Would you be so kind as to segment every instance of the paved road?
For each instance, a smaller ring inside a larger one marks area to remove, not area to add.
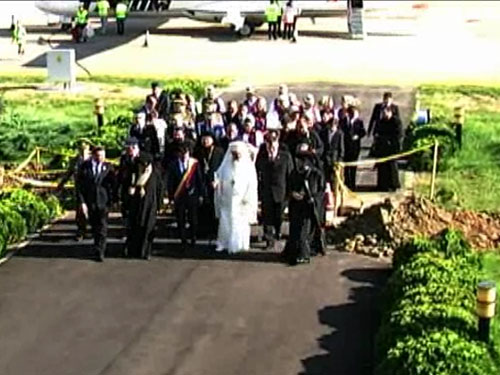
[[[58,224],[0,268],[0,374],[5,375],[240,375],[316,374],[357,375],[369,374],[372,365],[373,333],[376,324],[375,299],[380,285],[387,275],[387,264],[362,256],[333,253],[305,267],[291,268],[279,263],[277,253],[265,253],[258,249],[238,257],[222,258],[209,254],[203,246],[185,255],[179,254],[177,243],[166,238],[169,231],[163,230],[155,249],[155,256],[151,262],[127,260],[120,257],[122,244],[119,221],[112,221],[111,229],[110,257],[103,265],[88,259],[89,239],[79,245],[71,242],[73,224],[67,220]]]

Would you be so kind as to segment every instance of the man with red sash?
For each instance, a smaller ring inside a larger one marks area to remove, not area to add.
[[[190,156],[190,150],[187,144],[180,144],[176,150],[176,157],[170,164],[167,170],[167,185],[169,200],[173,202],[179,233],[182,243],[182,251],[187,250],[186,218],[190,226],[190,238],[192,247],[196,246],[196,239],[198,223],[198,209],[205,195],[205,191],[202,174],[198,161]]]

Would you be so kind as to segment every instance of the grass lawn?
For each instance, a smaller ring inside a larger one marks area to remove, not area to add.
[[[222,80],[214,82],[189,79],[171,79],[165,80],[147,77],[98,76],[79,79],[85,89],[80,92],[66,93],[29,89],[30,86],[42,83],[46,78],[41,75],[34,74],[25,76],[0,75],[0,162],[18,162],[26,157],[35,146],[40,146],[58,150],[73,147],[73,143],[80,138],[90,138],[96,130],[96,121],[94,113],[94,102],[96,98],[103,98],[105,102],[105,120],[109,122],[120,117],[131,117],[133,111],[139,107],[150,90],[150,83],[157,79],[168,89],[180,89],[201,98],[207,85],[211,82],[220,87],[228,86],[229,82]],[[116,134],[125,134],[127,129],[118,129],[118,133],[112,129],[108,137],[116,139]]]
[[[466,110],[466,115],[463,133],[463,149],[448,161],[449,169],[439,172],[437,184],[438,189],[444,189],[455,193],[458,199],[453,205],[469,209],[500,212],[500,87],[454,86],[423,86],[420,91],[420,97],[423,108],[432,108],[432,115],[437,121],[450,122],[453,117],[453,108],[458,105],[464,106]]]

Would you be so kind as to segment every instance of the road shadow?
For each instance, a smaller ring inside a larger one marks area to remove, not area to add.
[[[228,28],[218,27],[174,27],[170,28],[155,29],[150,30],[150,35],[170,36],[181,36],[198,39],[207,39],[213,42],[223,42],[221,43],[243,41],[244,39],[240,37],[234,32]]]
[[[327,306],[318,311],[318,318],[320,323],[328,328],[328,332],[317,339],[318,346],[327,353],[309,357],[302,360],[304,371],[298,375],[323,375],[327,374],[344,375],[372,375],[374,366],[374,339],[379,323],[379,313],[376,308],[376,304],[379,294],[389,275],[389,270],[372,268],[346,270],[342,273],[343,277],[364,285],[352,287],[349,293],[349,303],[337,306]]]
[[[116,26],[115,22],[109,22],[106,36],[99,35],[99,30],[95,28],[96,36],[86,43],[75,43],[69,39],[70,37],[69,33],[62,31],[56,27],[45,26],[29,27],[27,33],[46,34],[43,38],[45,42],[49,45],[51,49],[75,49],[76,61],[82,60],[86,58],[115,48],[128,43],[139,36],[144,34],[147,29],[154,30],[166,21],[160,18],[153,19],[143,19],[145,20],[134,19],[127,22],[125,35],[120,36],[116,34]],[[46,67],[46,54],[45,52],[24,64],[27,67]]]

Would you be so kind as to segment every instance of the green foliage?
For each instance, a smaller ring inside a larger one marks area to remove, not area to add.
[[[439,146],[438,150],[440,170],[447,168],[447,160],[459,149],[454,130],[450,126],[446,125],[433,124],[425,125],[416,125],[412,124],[407,130],[407,136],[405,140],[405,148],[410,149],[419,148],[430,144],[434,144],[438,140]],[[410,165],[414,170],[421,171],[428,171],[432,170],[433,162],[433,147],[429,149],[411,156],[409,161]]]
[[[444,328],[441,330],[429,332],[425,331],[418,335],[407,335],[388,351],[387,355],[377,368],[375,372],[376,375],[491,375],[497,373],[488,351],[485,345],[465,338],[448,328]]]
[[[26,224],[22,216],[16,211],[2,201],[0,199],[0,256],[2,255],[6,248],[8,244],[18,242],[22,240],[26,236],[27,232]]]
[[[455,105],[461,105],[466,109],[462,148],[447,159],[444,166],[440,166],[437,183],[437,189],[446,193],[439,199],[450,208],[462,208],[485,211],[500,211],[500,147],[500,88],[496,87],[462,86],[424,86],[419,89],[422,108],[432,108],[433,120],[439,123],[447,123],[452,121]]]
[[[79,95],[71,96],[54,93],[26,92],[21,95],[14,90],[6,91],[3,97],[6,111],[0,114],[0,161],[22,161],[36,145],[55,151],[61,151],[66,154],[75,155],[76,140],[85,137],[90,138],[94,143],[106,147],[108,157],[114,157],[119,155],[130,121],[132,112],[139,108],[145,97],[139,90],[134,90],[132,95],[126,93],[129,87],[149,88],[152,81],[156,79],[149,77],[127,77],[96,76],[89,78],[82,78],[81,80],[101,83],[110,95],[104,95],[105,105],[105,124],[99,137],[97,137],[97,126],[94,111],[94,95]],[[199,99],[203,96],[206,87],[210,82],[220,87],[227,85],[227,82],[220,80],[214,82],[192,79],[158,79],[168,93],[182,91]],[[69,156],[58,156],[45,160],[54,168],[65,168],[69,161]],[[19,78],[9,77],[5,79],[6,84],[18,83],[23,84],[31,79],[37,83],[38,77]],[[113,85],[111,89],[105,85]]]
[[[454,374],[452,375],[491,374],[496,373],[495,368],[496,364],[490,354],[491,348],[485,346],[477,341],[474,291],[479,280],[481,264],[479,256],[471,249],[461,233],[455,231],[447,230],[435,238],[415,237],[396,251],[393,263],[395,270],[389,281],[384,293],[382,304],[382,323],[376,338],[378,365],[376,371],[377,375],[431,375]]]
[[[38,196],[28,191],[20,189],[17,189],[2,196],[2,200],[6,197],[5,204],[7,205],[20,214],[26,222],[28,232],[33,232],[49,222],[50,218],[50,211],[42,199]]]
[[[107,157],[112,158],[119,157],[128,134],[128,130],[131,123],[132,119],[126,116],[119,116],[102,127],[100,136],[92,136],[90,140],[93,144],[105,147]]]
[[[43,197],[29,191],[20,189],[13,190],[0,193],[0,256],[5,250],[7,245],[21,241],[25,237],[27,233],[31,233],[39,229],[51,220],[62,214],[62,208],[57,198],[52,195],[47,195]]]

